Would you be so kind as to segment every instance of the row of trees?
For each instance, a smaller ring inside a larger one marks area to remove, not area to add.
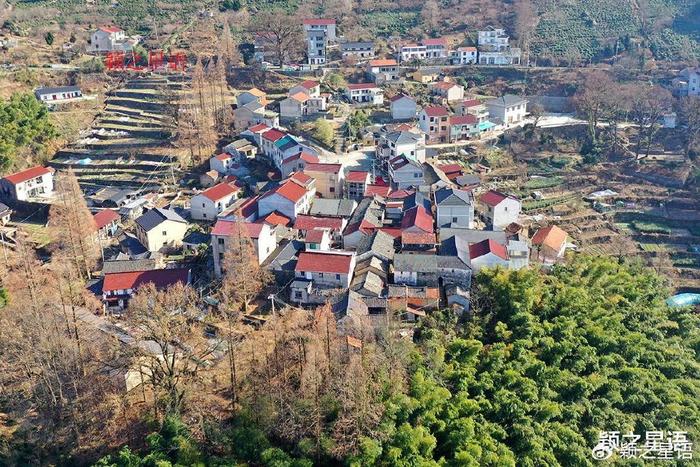
[[[587,76],[574,97],[574,102],[578,112],[588,121],[588,151],[593,152],[600,152],[602,148],[601,134],[606,135],[613,151],[619,150],[620,141],[618,132],[620,123],[624,121],[632,122],[636,127],[636,140],[634,144],[634,153],[637,159],[643,156],[648,156],[661,125],[662,116],[677,108],[680,119],[679,123],[686,126],[687,130],[684,134],[684,147],[687,156],[696,145],[700,132],[700,100],[692,98],[685,98],[676,103],[668,90],[647,83],[620,83],[601,71],[594,71]]]

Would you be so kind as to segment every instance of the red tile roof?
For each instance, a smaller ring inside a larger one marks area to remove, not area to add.
[[[448,90],[456,86],[460,86],[455,83],[446,81],[442,81],[432,84],[432,88],[437,88],[443,90]]]
[[[276,141],[286,136],[286,133],[276,129],[270,129],[262,134],[262,137],[270,141]]]
[[[258,123],[260,124],[257,124],[248,128],[248,131],[255,133],[263,131],[269,129],[269,128],[266,124],[262,123]]]
[[[449,117],[449,125],[472,125],[478,123],[478,118],[471,114],[467,114],[462,116],[456,115]]]
[[[504,199],[510,198],[515,200],[516,198],[512,196],[504,194],[500,192],[494,190],[490,190],[482,195],[480,198],[480,201],[490,206],[494,207],[501,203]]]
[[[390,102],[394,102],[400,99],[405,98],[412,99],[411,97],[405,94],[401,94],[401,93],[389,98]]]
[[[304,187],[294,182],[294,181],[289,180],[284,183],[273,190],[272,190],[263,196],[268,196],[272,194],[278,194],[286,199],[295,203],[304,197],[307,191]]]
[[[94,214],[93,217],[98,230],[101,229],[115,221],[121,220],[119,214],[113,210],[109,209],[105,209]]]
[[[300,159],[308,163],[319,163],[319,158],[315,155],[309,152],[305,151],[300,151],[300,152],[289,157],[284,160],[283,163],[293,162]]]
[[[452,164],[448,164],[438,165],[438,168],[444,172],[446,174],[450,174],[458,172],[461,173],[463,169],[461,165],[454,163]]]
[[[40,166],[36,166],[4,177],[4,179],[11,183],[11,184],[16,185],[46,174],[53,173],[54,171],[53,169]]]
[[[373,184],[375,185],[367,185],[364,193],[364,197],[372,197],[378,195],[383,197],[387,197],[392,188],[388,186]]]
[[[302,24],[309,25],[332,25],[336,24],[336,20],[334,19],[322,18],[312,18],[308,19],[304,19]]]
[[[349,171],[345,179],[349,182],[360,183],[366,183],[369,177],[369,172],[363,171]]]
[[[533,237],[531,241],[533,245],[544,245],[558,252],[563,247],[566,242],[568,235],[564,230],[554,225],[552,225],[545,228],[539,229]]]
[[[390,192],[388,197],[392,199],[403,199],[415,193],[415,190],[398,189],[400,190],[395,190]]]
[[[202,195],[214,202],[235,194],[240,191],[240,188],[236,186],[232,183],[220,183],[200,193]]]
[[[481,101],[477,99],[467,99],[462,102],[462,106],[465,108],[474,107],[482,105]]]
[[[269,214],[263,218],[257,220],[256,223],[264,223],[275,226],[279,225],[287,227],[291,224],[291,219],[285,216],[277,211],[274,211]]]
[[[299,214],[296,218],[293,229],[309,231],[307,230],[322,229],[324,228],[338,231],[342,228],[343,222],[343,218],[333,218],[319,217],[307,215],[303,215]]]
[[[114,26],[106,26],[104,27],[100,27],[99,29],[105,32],[111,33],[115,33],[120,32],[123,30],[119,28]]]
[[[401,237],[403,233],[401,228],[395,227],[383,227],[379,229],[379,230],[387,234],[392,236],[394,239],[399,238]]]
[[[304,187],[308,186],[310,182],[314,180],[314,178],[308,175],[303,172],[295,172],[288,178],[291,180]]]
[[[305,237],[305,241],[309,243],[321,243],[327,230],[323,229],[314,229],[307,231]]]
[[[260,223],[241,222],[219,219],[214,226],[210,235],[227,236],[238,234],[243,237],[255,239],[258,239],[265,225]]]
[[[328,253],[310,252],[300,252],[295,271],[300,272],[317,272],[343,274],[347,274],[351,273],[352,260],[353,256],[349,254]]]
[[[414,245],[432,245],[436,244],[436,237],[434,233],[424,232],[403,232],[401,236],[401,240],[403,244]]]
[[[309,95],[301,91],[300,91],[288,97],[302,103],[305,102],[310,99]]]
[[[334,174],[339,173],[342,168],[342,164],[338,163],[310,163],[306,165],[304,170],[307,172],[315,172],[332,173]]]
[[[216,154],[215,158],[220,161],[224,161],[229,159],[233,157],[233,156],[227,153],[222,153],[217,155]]]
[[[398,65],[397,61],[394,59],[375,59],[369,61],[369,66],[373,67],[395,66]]]
[[[425,232],[433,232],[433,216],[421,205],[417,205],[405,212],[401,224],[402,229],[406,229],[414,226]]]
[[[306,80],[301,83],[298,85],[307,89],[312,89],[315,87],[319,86],[320,83],[316,81],[312,80]]]
[[[489,253],[492,253],[502,259],[507,260],[508,258],[506,247],[491,239],[486,239],[480,242],[471,244],[469,247],[470,258],[473,259],[483,256]]]
[[[184,284],[188,284],[189,274],[189,269],[160,269],[156,270],[141,271],[118,273],[106,273],[104,279],[102,289],[105,292],[132,289],[136,289],[140,286],[149,283],[153,283],[157,288],[162,289],[175,284],[179,282]]]
[[[447,42],[444,38],[428,38],[430,39],[425,39],[421,41],[421,44],[426,46],[430,46],[441,45],[446,46]]]
[[[423,110],[426,114],[427,115],[431,117],[437,117],[446,116],[450,113],[448,111],[445,107],[439,106],[428,106],[423,109]]]

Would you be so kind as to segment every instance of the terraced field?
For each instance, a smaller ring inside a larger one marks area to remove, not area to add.
[[[118,89],[111,91],[105,101],[105,109],[95,120],[90,130],[83,132],[80,139],[68,147],[58,152],[50,164],[57,169],[72,167],[76,174],[83,189],[87,191],[106,186],[117,186],[136,189],[158,188],[177,179],[178,168],[176,150],[170,142],[175,130],[175,123],[170,111],[170,100],[181,91],[185,83],[180,76],[150,76],[131,79]]]

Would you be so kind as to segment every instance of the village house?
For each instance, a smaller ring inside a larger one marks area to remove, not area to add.
[[[364,198],[358,205],[348,223],[343,234],[343,246],[347,249],[355,249],[364,237],[370,235],[376,230],[382,227],[384,219],[384,205],[379,199],[373,197],[371,198]]]
[[[345,178],[345,196],[349,198],[358,200],[363,199],[366,188],[371,184],[372,180],[371,173],[364,171],[349,171]]]
[[[299,214],[294,223],[293,228],[299,232],[301,236],[306,236],[311,230],[325,230],[329,232],[330,236],[333,240],[340,240],[342,232],[347,224],[346,218],[336,217],[325,217]]]
[[[531,240],[532,248],[532,259],[545,265],[550,266],[560,261],[564,256],[566,250],[568,235],[564,230],[554,225],[547,226],[549,227],[539,229],[535,234]]]
[[[245,91],[240,92],[236,97],[236,103],[239,108],[251,102],[256,102],[264,106],[269,103],[265,92],[257,88],[252,88]]]
[[[474,199],[471,191],[455,189],[456,188],[443,188],[435,192],[435,199],[437,218],[437,226],[440,228],[446,227],[472,229],[474,222]]]
[[[92,216],[97,230],[97,235],[101,238],[113,237],[118,230],[121,217],[117,212],[111,209],[105,209],[99,211]]]
[[[419,125],[421,129],[427,136],[427,143],[443,143],[448,142],[449,136],[449,125],[448,121],[449,117],[449,111],[445,107],[439,106],[428,106],[419,111]]]
[[[9,201],[26,201],[32,198],[44,197],[52,195],[54,188],[54,169],[38,166],[37,166],[5,176],[0,181],[0,198]]]
[[[375,55],[373,42],[366,42],[360,41],[358,42],[345,42],[340,44],[341,53],[343,58],[351,57],[357,59],[372,59]]]
[[[243,191],[235,182],[225,182],[214,186],[192,197],[190,203],[190,211],[192,219],[212,221],[223,211],[242,195]]]
[[[330,250],[331,244],[331,237],[329,229],[315,229],[313,230],[308,230],[304,236],[305,251],[326,251]]]
[[[303,291],[311,292],[311,288],[344,289],[349,288],[353,275],[355,264],[355,256],[354,252],[331,250],[327,251],[305,251],[300,253],[295,269],[296,284],[292,284],[292,301],[305,303]]]
[[[220,173],[214,170],[210,170],[199,175],[199,183],[201,187],[206,188],[212,187],[217,184],[222,177]]]
[[[284,159],[280,167],[281,177],[286,178],[294,172],[303,172],[307,164],[315,164],[319,163],[319,159],[317,155],[308,151],[308,148],[304,148],[298,152]]]
[[[488,109],[491,121],[506,125],[513,125],[521,122],[525,119],[527,105],[528,101],[520,97],[509,94],[504,95],[504,96],[488,100],[485,104]]]
[[[49,104],[56,103],[69,102],[81,99],[82,97],[82,92],[78,86],[64,86],[60,87],[43,87],[35,90],[35,96],[40,102]]]
[[[381,134],[377,146],[376,153],[379,160],[385,163],[402,155],[421,163],[425,162],[425,146],[424,135],[409,131],[393,131]]]
[[[296,173],[291,177],[275,188],[267,192],[260,197],[257,203],[258,207],[258,216],[263,217],[272,212],[276,211],[294,221],[299,214],[303,214],[308,212],[312,201],[316,193],[315,182],[311,177],[306,176],[304,179],[304,173]]]
[[[7,225],[10,220],[12,212],[12,209],[10,208],[6,205],[2,203],[0,203],[0,226],[4,226]]]
[[[452,65],[459,65],[476,64],[478,59],[477,54],[477,47],[467,46],[469,47],[458,47],[457,49],[450,52],[450,60]]]
[[[401,62],[405,62],[426,60],[435,61],[448,58],[448,48],[447,41],[442,38],[429,38],[416,43],[407,44],[401,47],[399,54]]]
[[[488,107],[478,99],[472,98],[460,101],[454,105],[456,114],[461,116],[466,115],[475,115],[480,123],[487,121],[489,117]]]
[[[700,96],[700,67],[690,67],[682,70],[677,78],[673,78],[672,85],[674,94],[681,96]]]
[[[422,84],[427,84],[432,82],[437,81],[440,75],[439,71],[435,71],[434,68],[420,67],[410,75],[413,80]]]
[[[411,97],[404,94],[397,94],[390,99],[390,107],[393,120],[410,120],[416,118],[417,106],[416,100]]]
[[[153,269],[137,271],[113,272],[105,273],[102,286],[102,295],[103,305],[106,311],[120,312],[127,308],[129,301],[142,285],[153,284],[158,290],[164,290],[171,286],[178,284],[187,285],[191,282],[191,277],[190,270],[182,268],[178,269]]]
[[[324,65],[327,60],[327,50],[329,39],[326,31],[322,30],[306,30],[307,52],[307,63],[313,66]]]
[[[374,59],[367,62],[366,73],[369,79],[378,84],[398,80],[399,76],[398,64],[396,60],[392,59]]]
[[[188,223],[178,214],[174,211],[169,209],[155,208],[146,212],[135,220],[135,231],[136,237],[142,245],[150,251],[159,251],[164,248],[175,247],[180,246],[188,228]]]
[[[351,218],[358,205],[357,201],[353,199],[343,198],[336,199],[322,198],[316,198],[310,208],[309,215],[318,217],[341,218],[347,220]]]
[[[506,248],[503,244],[491,239],[486,239],[477,243],[469,244],[469,250],[470,266],[474,274],[478,273],[481,269],[487,267],[491,268],[498,267],[509,268],[508,253]]]
[[[90,53],[124,52],[131,51],[138,42],[138,38],[133,38],[127,37],[124,31],[117,27],[109,26],[99,28],[91,34],[89,42],[86,51]]]
[[[234,128],[240,130],[259,124],[264,124],[270,127],[275,127],[279,126],[279,114],[273,111],[266,109],[265,105],[257,101],[252,101],[237,107],[233,112],[233,122]]]
[[[233,221],[218,219],[211,232],[211,241],[215,275],[220,278],[224,271],[222,266],[224,262],[225,254],[228,248],[235,247],[238,241],[250,241],[254,246],[256,258],[259,264],[263,263],[277,247],[277,238],[274,230],[270,225],[263,223],[255,223],[240,221]]]
[[[481,133],[478,119],[475,115],[467,114],[465,115],[453,115],[449,117],[449,138],[451,142],[461,141],[476,137],[477,139]]]
[[[308,18],[303,20],[303,26],[305,31],[323,31],[330,42],[336,42],[337,38],[336,23],[336,19],[322,18]]]
[[[257,148],[246,139],[244,138],[238,138],[230,143],[223,147],[223,152],[233,156],[237,162],[243,162],[247,159],[254,158],[257,152]]]
[[[478,48],[479,64],[484,65],[516,65],[520,64],[521,49],[517,48],[512,48],[509,44],[509,37],[502,28],[495,28],[490,26],[485,30],[478,32]]]
[[[389,161],[388,166],[388,173],[392,188],[397,189],[403,189],[420,186],[424,183],[424,176],[422,164],[415,160],[404,155],[400,155]]]
[[[343,198],[344,176],[343,167],[341,163],[310,163],[305,165],[304,173],[316,180],[316,191],[319,196],[325,198]]]
[[[469,284],[471,280],[471,269],[462,260],[454,256],[448,256],[428,254],[399,253],[394,255],[394,284],[402,285],[436,287],[440,284],[440,280],[448,282],[455,282]]]
[[[289,92],[288,97],[280,101],[280,117],[283,119],[300,119],[307,115],[311,115],[327,110],[328,99],[326,95],[321,95],[320,90],[320,84],[315,81],[307,80],[298,85],[291,88]]]
[[[488,225],[494,230],[504,230],[510,223],[517,222],[521,209],[521,204],[519,200],[513,196],[504,194],[495,190],[491,190],[481,195],[479,199],[480,211]]]
[[[346,85],[344,95],[353,103],[360,104],[379,105],[383,104],[383,90],[375,84],[371,83],[352,83]]]
[[[464,99],[464,88],[461,86],[455,83],[447,81],[439,81],[434,83],[429,84],[428,87],[433,96],[437,96],[441,101],[450,102],[456,101]]]

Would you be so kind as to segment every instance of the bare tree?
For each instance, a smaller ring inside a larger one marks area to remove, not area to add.
[[[680,103],[680,122],[685,128],[684,130],[685,142],[684,146],[686,157],[700,140],[700,98],[694,97],[684,97]]]
[[[429,31],[433,31],[437,28],[438,24],[439,14],[439,8],[437,2],[434,0],[427,0],[424,4],[421,13],[421,18],[424,24]]]
[[[286,12],[278,9],[273,10],[265,11],[258,13],[254,18],[251,25],[251,32],[258,34],[268,46],[272,47],[275,53],[277,60],[280,65],[284,65],[290,58],[300,51],[301,44],[303,44],[303,37],[300,18],[292,17]]]
[[[627,95],[630,105],[630,117],[637,127],[637,142],[635,148],[636,159],[639,159],[643,148],[645,152],[645,156],[648,156],[653,142],[653,138],[661,127],[660,121],[664,113],[669,110],[671,103],[671,96],[668,90],[659,87],[642,84],[636,84],[627,87]]]
[[[537,25],[539,18],[535,7],[533,4],[532,0],[519,0],[514,4],[515,18],[515,33],[518,39],[518,42],[524,53],[525,57],[529,60],[529,50],[531,38]]]

